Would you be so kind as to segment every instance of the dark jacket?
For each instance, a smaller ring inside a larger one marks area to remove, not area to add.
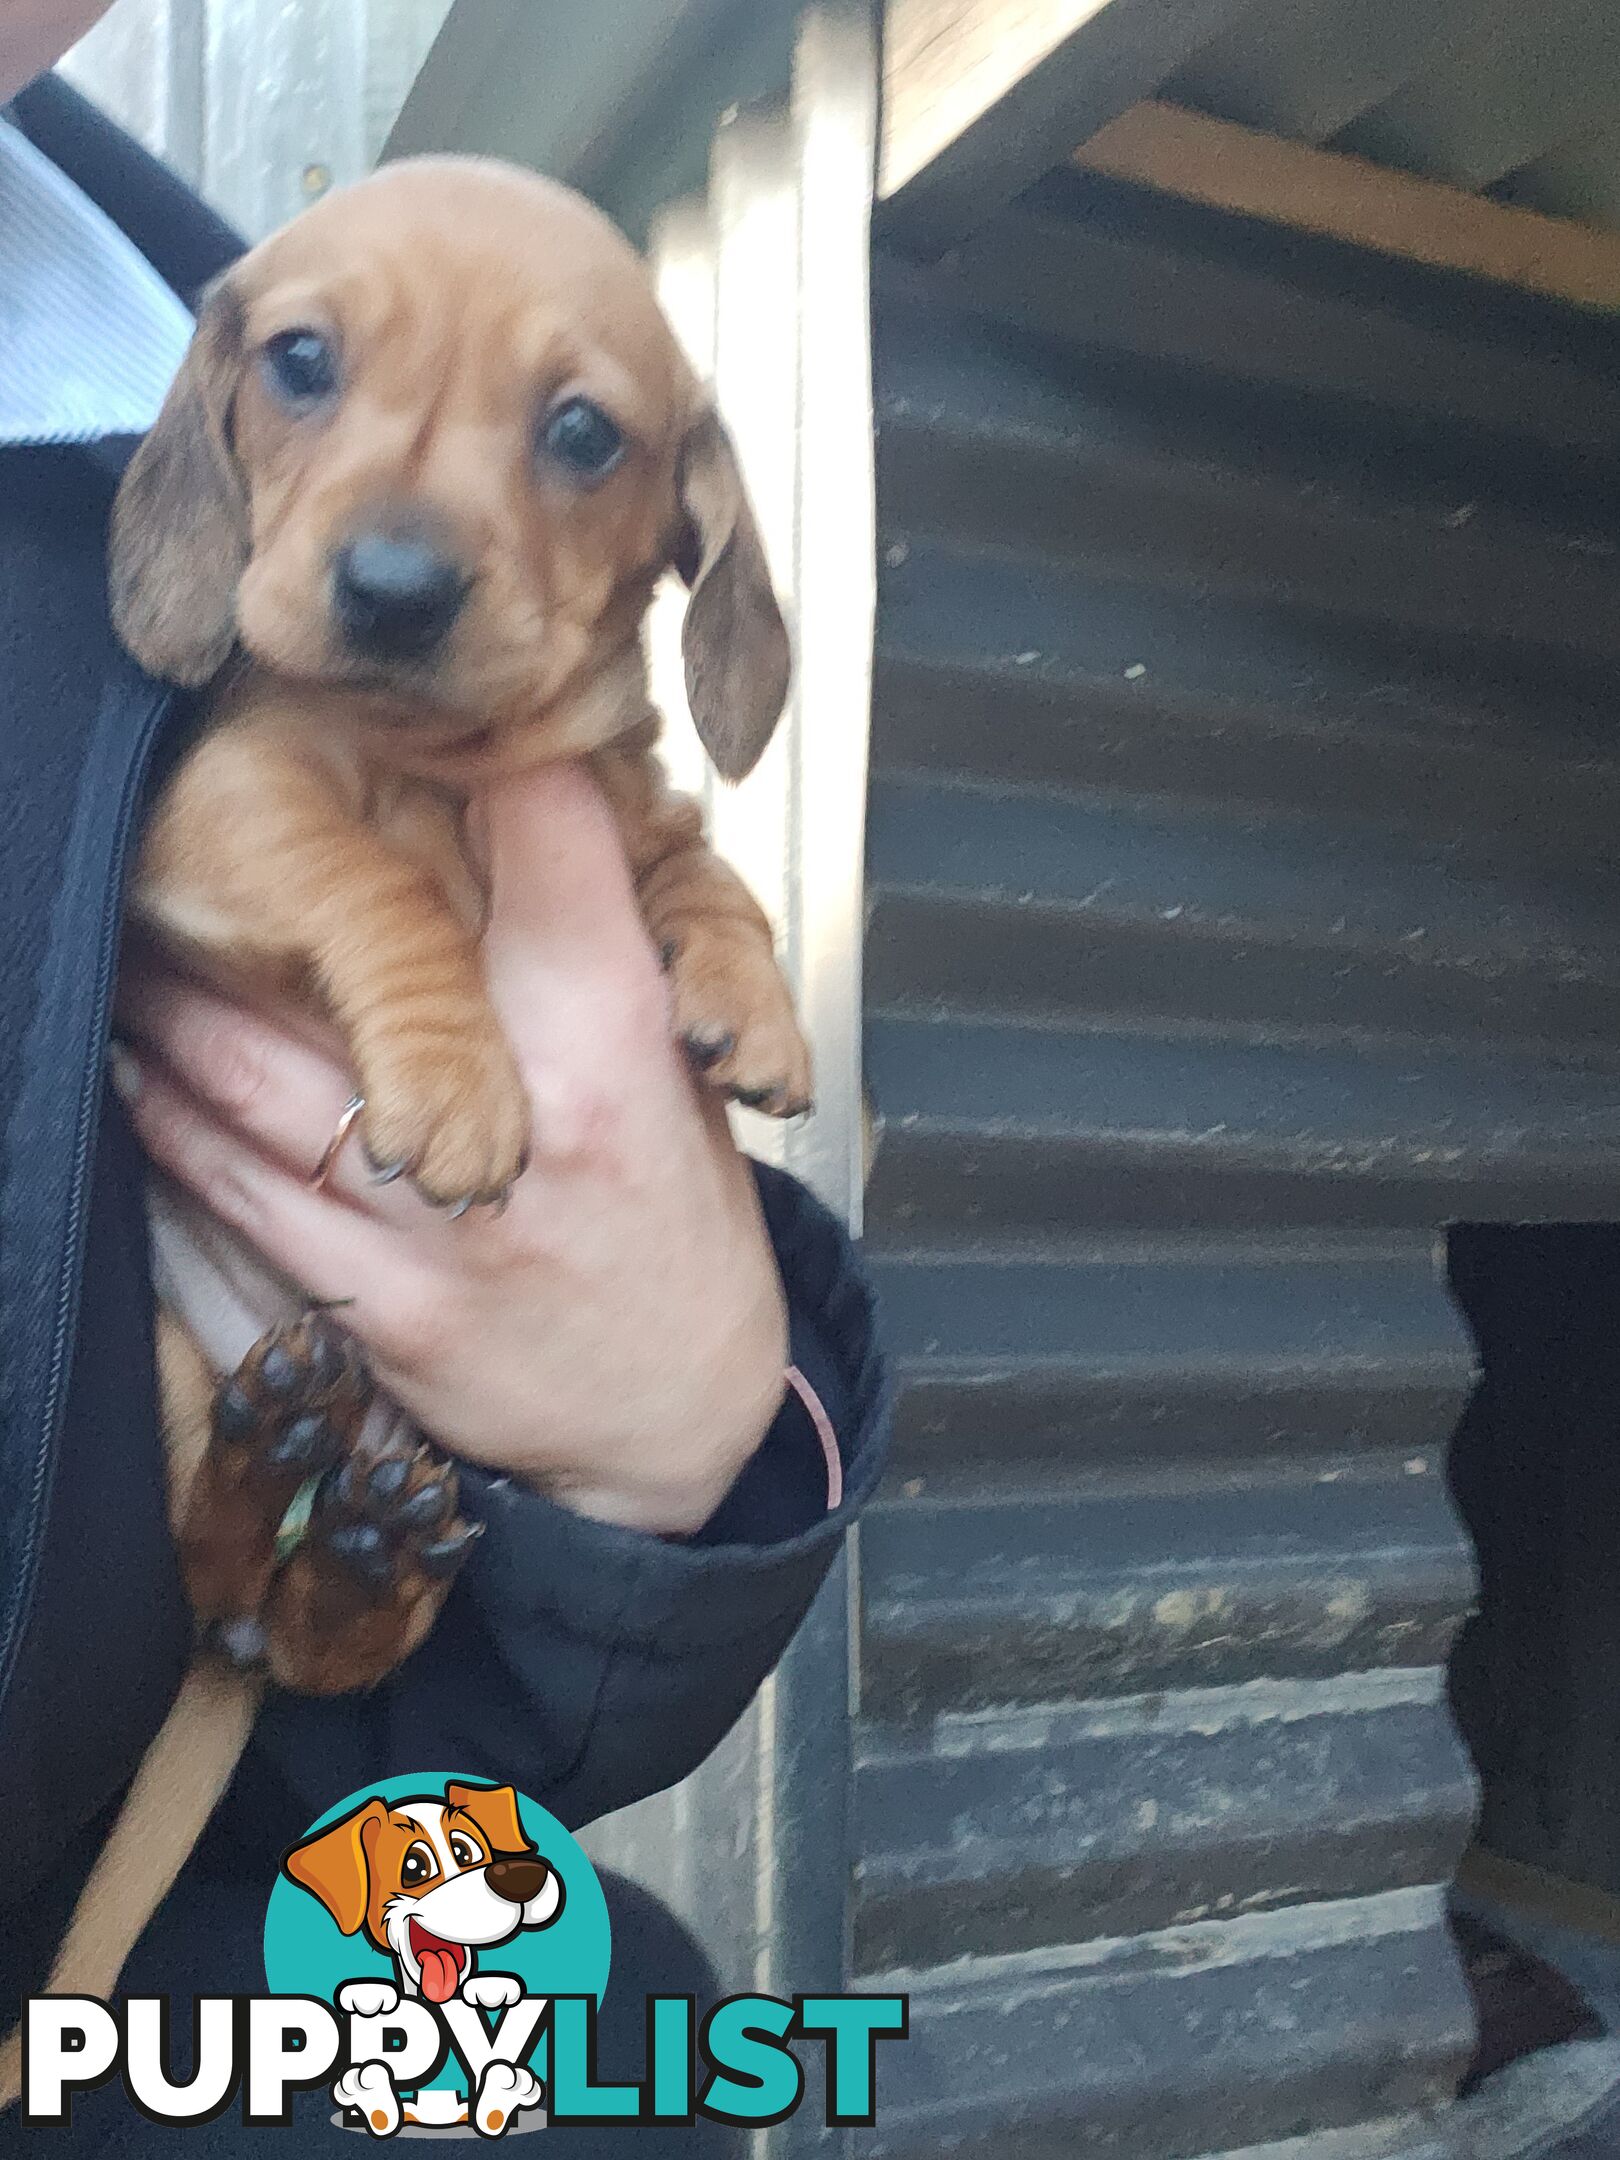
[[[103,1070],[123,879],[152,789],[186,743],[193,716],[185,702],[141,675],[110,635],[103,583],[103,524],[129,443],[0,452],[0,1451],[0,1817],[8,1826],[0,1912],[0,2024],[37,1977],[110,1809],[163,1716],[187,1655],[188,1624],[164,1521],[162,1450],[155,1417],[141,1160]],[[363,1699],[273,1702],[227,1803],[227,1827],[192,1865],[249,1871],[268,1890],[278,1852],[332,1801],[379,1775],[452,1768],[512,1780],[575,1826],[681,1777],[717,1743],[782,1652],[879,1470],[883,1393],[868,1292],[839,1224],[789,1178],[759,1173],[791,1310],[793,1355],[825,1400],[843,1443],[847,1500],[828,1517],[820,1448],[802,1410],[789,1406],[716,1520],[697,1540],[670,1543],[593,1524],[526,1492],[469,1477],[490,1527],[429,1641],[385,1687]],[[50,78],[19,98],[12,117],[115,219],[184,298],[232,258],[240,244],[181,184]],[[217,1985],[200,1955],[190,1984]]]

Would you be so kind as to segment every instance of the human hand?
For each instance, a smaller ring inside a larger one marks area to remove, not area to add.
[[[611,814],[583,768],[562,765],[501,788],[485,806],[495,902],[485,950],[488,986],[532,1098],[532,1158],[503,1215],[479,1209],[456,1221],[428,1208],[407,1185],[376,1186],[357,1142],[344,1147],[323,1192],[307,1182],[354,1087],[338,1052],[253,1014],[157,965],[141,964],[122,1001],[120,1077],[140,1136],[158,1163],[315,1300],[346,1301],[341,1318],[365,1349],[380,1384],[448,1451],[512,1475],[584,1514],[658,1534],[690,1533],[708,1519],[770,1426],[782,1398],[787,1341],[783,1293],[747,1164],[734,1147],[722,1106],[694,1086],[671,1034],[666,984],[642,926]]]
[[[111,0],[5,0],[0,7],[0,104],[56,62],[107,11]]]

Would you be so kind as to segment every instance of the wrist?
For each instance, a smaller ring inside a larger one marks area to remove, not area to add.
[[[791,1392],[785,1365],[776,1365],[741,1402],[733,1401],[723,1415],[711,1404],[707,1416],[683,1433],[651,1426],[637,1434],[616,1475],[604,1475],[601,1463],[564,1470],[554,1467],[528,1475],[517,1473],[518,1481],[579,1516],[653,1536],[682,1539],[699,1533],[719,1508],[771,1430]]]

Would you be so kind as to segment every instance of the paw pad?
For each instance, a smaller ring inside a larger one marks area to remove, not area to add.
[[[312,1513],[310,1537],[359,1582],[385,1595],[412,1572],[450,1580],[482,1530],[483,1525],[458,1518],[458,1482],[450,1464],[406,1429],[397,1428],[377,1441],[362,1442],[321,1482]]]
[[[371,1385],[357,1352],[320,1313],[311,1313],[290,1327],[274,1329],[255,1343],[233,1375],[216,1392],[213,1414],[214,1438],[230,1450],[255,1451],[266,1466],[297,1480],[337,1459],[347,1434],[357,1428],[371,1401]]]

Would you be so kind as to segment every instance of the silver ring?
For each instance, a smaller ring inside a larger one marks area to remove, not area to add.
[[[332,1135],[308,1181],[310,1190],[320,1192],[326,1188],[348,1136],[366,1108],[364,1095],[356,1094],[349,1099],[340,1113]]]

